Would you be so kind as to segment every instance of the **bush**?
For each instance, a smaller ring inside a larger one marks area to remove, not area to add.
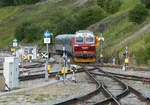
[[[150,60],[150,47],[149,45],[146,49],[146,53],[145,58],[147,61]]]
[[[28,43],[41,39],[42,35],[42,32],[40,27],[36,26],[32,26],[30,22],[25,22],[23,23],[16,28],[15,37],[18,38],[19,41],[21,41],[30,42]]]
[[[141,3],[145,4],[147,8],[150,8],[150,0],[141,0]]]
[[[79,29],[84,29],[88,27],[89,25],[93,24],[102,19],[105,17],[104,11],[100,8],[98,7],[90,7],[92,8],[88,8],[81,10],[83,11],[80,11],[77,17],[75,18],[77,18],[77,22],[79,26],[78,25]]]
[[[143,64],[147,64],[148,62],[149,59],[150,61],[150,47],[146,47],[145,49],[141,48],[137,51],[135,53],[136,61],[138,65]]]
[[[97,0],[97,4],[107,12],[109,13],[113,13],[112,14],[118,11],[122,3],[121,0]]]
[[[133,22],[138,23],[138,24],[143,22],[146,18],[148,15],[148,9],[146,8],[145,7],[143,4],[137,4],[139,5],[135,5],[137,6],[129,12],[129,16],[127,17],[129,17],[129,21]]]
[[[17,5],[30,4],[34,4],[40,1],[41,0],[0,0],[0,6],[12,6]]]
[[[40,1],[41,0],[13,0],[13,5],[17,5],[28,4],[34,4]]]
[[[101,7],[102,8],[104,8],[105,4],[105,1],[107,0],[97,0],[97,5]]]
[[[65,33],[70,34],[75,33],[76,30],[78,30],[77,26],[78,28],[77,22],[75,18],[71,17],[72,18],[66,18],[62,21],[59,23],[58,23],[56,27],[57,27],[56,34],[67,34]]]
[[[87,8],[83,9],[74,15],[72,16],[66,16],[65,18],[63,14],[59,16],[55,15],[52,15],[56,18],[51,18],[51,20],[56,21],[55,24],[51,25],[52,28],[50,29],[52,30],[57,34],[64,34],[68,33],[69,34],[74,33],[79,30],[86,29],[89,25],[93,24],[102,19],[105,17],[104,12],[102,9],[96,6],[96,7]],[[63,21],[62,18],[59,17],[63,17]]]

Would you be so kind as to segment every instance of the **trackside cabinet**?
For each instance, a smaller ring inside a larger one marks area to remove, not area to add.
[[[4,66],[3,64],[4,68],[3,66],[4,69],[3,74],[4,74],[5,82],[10,89],[12,89],[18,87],[19,83],[19,79],[18,81],[19,75],[19,66],[18,68],[19,59],[15,57],[5,57]]]

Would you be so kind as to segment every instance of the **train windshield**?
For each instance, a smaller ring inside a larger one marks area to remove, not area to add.
[[[83,43],[83,37],[76,37],[76,43]]]
[[[86,43],[93,43],[94,41],[93,37],[87,37],[86,39]]]

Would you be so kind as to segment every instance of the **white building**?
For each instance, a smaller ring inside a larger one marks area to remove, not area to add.
[[[35,59],[37,59],[37,46],[26,45],[24,46],[20,46],[20,49],[17,49],[16,52],[16,57],[20,58],[19,59],[19,61],[22,60],[22,57],[27,56],[28,60]]]

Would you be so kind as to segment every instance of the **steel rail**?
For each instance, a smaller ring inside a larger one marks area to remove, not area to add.
[[[128,96],[129,90],[128,84],[127,86],[124,82],[123,82],[117,79],[118,78],[112,78],[114,79],[120,84],[121,84],[124,89],[123,92],[116,96],[114,96],[115,100],[117,100],[117,101],[126,96],[127,94]],[[109,103],[109,102],[111,99],[112,98],[107,98],[109,99],[105,99],[104,101],[99,102],[93,105],[101,105]],[[92,74],[96,75],[100,75],[102,74],[96,73],[91,72]],[[108,75],[107,75],[103,75],[105,76],[112,77]],[[117,105],[117,104],[116,103],[116,105]]]
[[[96,68],[100,70],[99,71],[106,74],[106,76],[110,77],[116,80],[122,84],[124,84],[128,87],[129,91],[127,92],[130,92],[136,95],[137,96],[138,96],[141,101],[144,101],[150,104],[150,97],[144,94],[143,94],[134,88],[128,85],[119,79],[106,72],[105,72],[99,68]],[[116,96],[118,97],[119,100],[121,97],[124,97],[121,95]],[[124,96],[125,94],[126,94],[125,92]]]
[[[96,95],[101,91],[108,97],[106,101],[103,101],[103,104],[107,102],[108,103],[112,102],[113,103],[116,105],[121,105],[117,99],[112,93],[111,95],[111,92],[105,88],[104,83],[100,82],[97,80],[96,79],[87,69],[86,71],[84,67],[84,69],[85,71],[90,78],[91,80],[95,81],[98,87],[96,90],[85,95],[73,98],[69,100],[64,101],[60,103],[54,104],[57,105],[68,105],[77,103],[78,101],[82,101],[87,99],[93,96],[94,95]],[[95,68],[91,69],[92,70]]]
[[[94,77],[94,76],[89,73],[90,72],[84,69],[89,76],[91,80],[95,81],[95,82],[97,86],[96,90],[93,91],[85,95],[80,96],[64,101],[53,105],[71,105],[77,103],[77,102],[86,100],[92,97],[93,96],[97,95],[100,91],[102,87],[102,86]]]
[[[130,80],[135,80],[140,81],[144,78],[146,78],[148,82],[150,82],[150,78],[146,77],[144,77],[133,75],[121,74],[109,72],[108,71],[106,72],[105,70],[105,72],[110,74],[119,78],[122,78]]]

